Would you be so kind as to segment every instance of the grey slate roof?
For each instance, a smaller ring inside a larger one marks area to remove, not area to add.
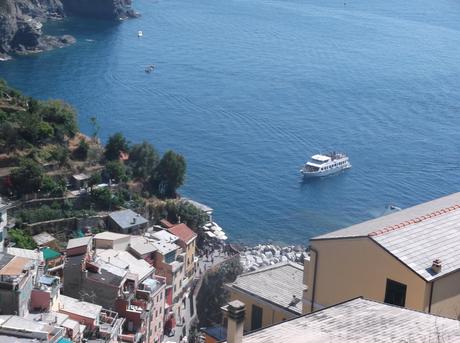
[[[109,215],[112,220],[120,227],[123,229],[127,229],[134,226],[142,225],[148,222],[145,218],[133,211],[129,209],[125,209],[127,210],[122,210],[110,213]]]
[[[296,263],[281,263],[238,276],[234,283],[226,284],[228,288],[254,296],[289,311],[300,315],[302,312],[302,300],[303,291],[305,287],[303,283],[303,267],[297,264]],[[295,304],[292,303],[294,294],[298,300]]]
[[[444,318],[424,313],[359,298],[340,304],[254,332],[243,337],[243,343],[277,343],[281,342],[298,343],[364,343],[375,342],[384,343],[407,342],[415,343],[438,342],[444,342],[455,343],[460,342],[460,321]]]
[[[432,280],[453,271],[460,269],[460,211],[460,193],[456,193],[449,196],[438,199],[380,218],[369,221],[314,238],[313,240],[356,237],[367,237],[373,240],[427,281]],[[441,271],[436,274],[431,270],[432,262],[438,258],[442,264]]]

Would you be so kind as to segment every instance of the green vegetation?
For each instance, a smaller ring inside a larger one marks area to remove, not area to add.
[[[206,326],[219,325],[222,321],[222,312],[220,308],[228,302],[229,298],[228,290],[227,292],[223,286],[226,283],[230,283],[235,281],[236,277],[242,273],[243,269],[239,261],[239,256],[237,255],[234,257],[224,262],[218,266],[216,270],[211,270],[205,274],[202,284],[197,297],[197,314],[200,322],[200,326]]]
[[[40,164],[30,159],[21,159],[18,168],[14,169],[11,174],[11,181],[13,189],[19,194],[25,194],[35,192],[39,190],[43,182],[43,169]]]
[[[144,141],[140,144],[137,144],[132,146],[130,150],[129,163],[130,169],[131,167],[133,177],[138,178],[144,181],[148,179],[154,172],[160,161],[160,157],[158,153],[155,149],[150,143]]]
[[[77,117],[76,111],[70,106],[61,101],[56,100],[40,101],[24,96],[17,91],[7,86],[5,82],[0,79],[0,153],[9,153],[15,150],[22,150],[42,146],[46,144],[62,144],[66,138],[72,137],[78,132]]]
[[[186,163],[183,156],[172,151],[168,151],[161,157],[153,145],[145,141],[141,143],[131,145],[122,133],[118,132],[110,136],[103,152],[97,138],[100,128],[95,116],[90,118],[93,140],[78,132],[76,111],[69,105],[61,101],[56,100],[40,101],[23,95],[0,80],[0,154],[6,154],[3,158],[4,171],[12,173],[0,187],[0,192],[24,198],[29,195],[40,197],[59,197],[64,195],[66,190],[66,178],[75,173],[87,173],[92,176],[89,183],[92,201],[99,208],[109,208],[114,204],[132,202],[134,192],[130,194],[127,201],[125,195],[108,197],[111,190],[94,190],[95,184],[108,183],[113,179],[120,187],[135,190],[147,198],[154,196],[161,198],[177,198],[177,189],[185,183]],[[136,200],[134,206],[142,202]]]
[[[184,223],[196,232],[198,232],[201,227],[209,221],[209,216],[204,212],[190,203],[180,200],[171,199],[164,201],[159,201],[149,204],[148,209],[151,218],[150,219],[157,222],[164,218],[173,223],[177,223],[179,220]]]
[[[86,140],[82,139],[83,140],[80,140],[78,147],[74,150],[73,155],[75,159],[84,161],[85,160],[88,158],[88,154],[90,147]]]
[[[33,250],[37,248],[37,246],[35,242],[30,235],[26,232],[22,230],[18,229],[12,229],[8,231],[8,234],[12,241],[16,242],[16,247],[24,249],[28,249]]]
[[[129,147],[128,142],[122,133],[118,132],[109,137],[108,141],[105,147],[105,152],[104,154],[106,159],[110,161],[114,160],[118,160],[120,155],[120,152],[127,152],[129,151]]]
[[[183,156],[172,151],[167,151],[161,159],[150,180],[150,190],[161,197],[174,197],[178,188],[185,182],[186,163]]]
[[[23,223],[31,224],[39,222],[54,220],[65,218],[78,217],[85,217],[96,214],[94,211],[86,210],[78,210],[74,208],[72,204],[65,202],[61,204],[55,201],[51,206],[45,205],[41,206],[37,208],[27,209],[21,210],[16,216],[17,222],[17,226],[20,227]]]

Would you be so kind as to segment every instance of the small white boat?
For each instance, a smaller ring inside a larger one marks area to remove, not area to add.
[[[343,153],[332,152],[328,154],[321,154],[313,155],[309,161],[305,163],[303,167],[300,171],[304,177],[319,177],[334,174],[340,171],[351,168],[348,156]]]
[[[139,30],[138,33],[138,37],[142,37],[143,35],[143,31]]]

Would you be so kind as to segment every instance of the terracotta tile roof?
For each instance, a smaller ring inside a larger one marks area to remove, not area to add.
[[[168,229],[169,232],[176,236],[181,240],[186,243],[187,243],[191,240],[197,236],[195,232],[188,227],[187,225],[182,223],[174,226]]]
[[[9,263],[0,270],[0,275],[18,275],[22,274],[25,268],[31,261],[30,259],[22,257],[14,257]]]
[[[174,226],[174,224],[173,224],[166,219],[162,219],[161,221],[160,219],[160,223],[161,223],[163,227],[168,228],[170,228]]]

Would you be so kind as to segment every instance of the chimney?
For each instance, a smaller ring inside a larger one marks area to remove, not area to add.
[[[442,265],[441,260],[439,259],[435,259],[432,264],[431,268],[434,273],[437,274],[441,271]]]
[[[239,300],[235,300],[230,302],[225,306],[221,308],[226,314],[228,319],[227,330],[227,343],[242,343],[244,326],[245,312],[245,304]]]

